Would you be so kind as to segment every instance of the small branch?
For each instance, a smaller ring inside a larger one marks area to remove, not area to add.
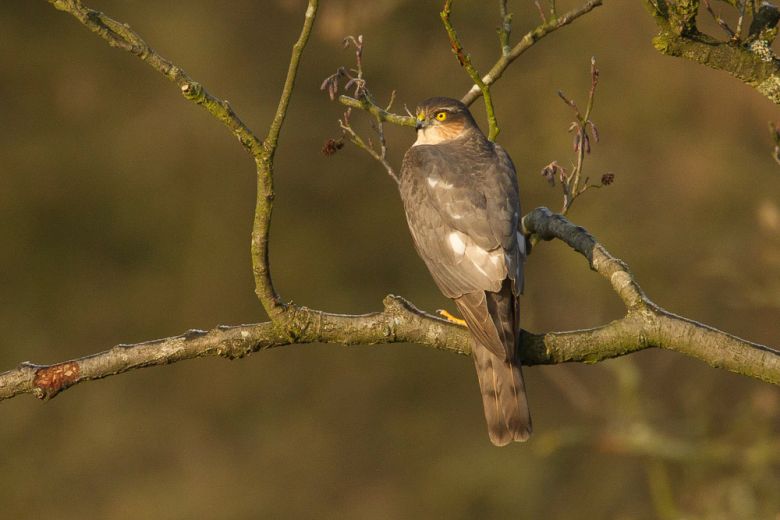
[[[743,26],[745,17],[745,13],[746,5],[749,0],[741,0],[741,2],[738,9],[739,15],[735,32],[734,40],[738,42],[742,39]]]
[[[446,0],[443,9],[440,13],[441,18],[449,38],[451,47],[459,62],[479,89],[483,97],[489,125],[489,130],[488,139],[494,142],[500,130],[495,114],[492,98],[489,87],[482,79],[480,75],[472,63],[469,55],[464,50],[459,40],[456,32],[450,21],[451,8],[452,0]],[[508,32],[506,35],[508,39]]]
[[[339,123],[342,130],[347,136],[352,143],[365,151],[373,158],[382,164],[388,174],[396,183],[400,183],[400,179],[395,171],[386,158],[386,147],[381,120],[377,119],[377,124],[376,129],[379,135],[380,143],[380,150],[378,153],[371,144],[367,144],[354,130],[351,125],[349,119],[351,109],[347,109]]]
[[[501,18],[501,24],[498,29],[499,40],[502,56],[508,56],[511,52],[511,48],[509,43],[512,27],[512,13],[508,12],[508,8],[507,6],[508,0],[499,0],[499,11]],[[538,0],[537,1],[537,7],[539,7]]]
[[[575,152],[577,153],[577,162],[571,180],[571,196],[565,204],[562,213],[565,214],[571,206],[576,198],[583,193],[587,188],[587,181],[586,186],[580,187],[580,181],[584,166],[585,155],[590,153],[591,149],[589,131],[589,127],[593,130],[594,140],[598,141],[598,129],[590,118],[593,107],[595,94],[599,76],[599,72],[596,66],[595,58],[591,57],[591,84],[588,96],[585,113],[582,115],[573,103],[572,104],[575,110],[577,121]]]
[[[547,17],[545,13],[543,8],[540,3],[540,0],[534,0],[534,2],[543,24],[547,24]]]
[[[319,0],[309,0],[301,32],[297,40],[293,46],[287,73],[281,96],[279,100],[277,109],[264,142],[264,145],[271,161],[277,145],[279,135],[283,124],[286,117],[287,111],[294,87],[301,56],[305,48],[309,38],[317,12]]]
[[[249,154],[257,158],[262,152],[261,143],[250,128],[245,125],[233,110],[227,101],[214,97],[199,83],[195,81],[179,67],[160,55],[126,24],[117,21],[100,12],[86,7],[78,0],[48,0],[56,9],[69,13],[90,30],[106,41],[110,46],[122,49],[134,55],[178,86],[183,96],[190,101],[199,105],[230,129],[234,135]]]
[[[405,126],[414,128],[416,123],[415,118],[411,116],[405,116],[392,113],[377,105],[373,102],[367,99],[357,99],[344,95],[339,96],[339,102],[348,107],[364,110],[368,112],[380,121],[384,121],[401,126]]]
[[[321,85],[320,90],[327,91],[331,101],[337,95],[339,88],[339,80],[343,78],[348,79],[343,88],[347,90],[354,86],[354,98],[347,99],[363,100],[368,105],[377,108],[373,112],[369,111],[375,120],[371,127],[377,134],[379,142],[379,151],[375,150],[370,138],[367,143],[351,126],[350,119],[352,107],[348,107],[339,123],[343,135],[347,136],[352,143],[367,152],[371,157],[380,162],[390,176],[397,184],[401,181],[387,159],[387,145],[384,133],[384,118],[382,114],[388,114],[395,99],[395,90],[392,93],[386,109],[381,109],[377,106],[371,93],[367,87],[363,69],[363,54],[364,42],[363,35],[357,37],[347,36],[344,40],[344,47],[351,45],[355,48],[356,67],[353,71],[356,75],[352,76],[344,67],[340,67],[336,73],[326,78]]]
[[[589,0],[580,7],[572,10],[559,17],[555,16],[524,35],[508,55],[502,55],[493,66],[488,73],[481,77],[482,82],[489,87],[502,77],[503,73],[515,60],[539,41],[549,34],[570,24],[585,14],[602,5],[602,0]],[[477,81],[461,99],[464,104],[471,105],[476,99],[482,95],[482,90]]]
[[[254,133],[240,119],[227,101],[214,97],[199,83],[193,80],[179,67],[160,55],[126,24],[117,21],[100,12],[84,6],[80,0],[48,0],[57,9],[69,13],[113,47],[117,47],[133,54],[170,80],[177,84],[185,98],[201,106],[230,129],[255,162],[258,181],[258,191],[252,235],[252,259],[256,295],[271,318],[276,320],[285,310],[273,286],[268,259],[268,241],[273,199],[273,157],[292,93],[301,55],[308,39],[317,10],[318,0],[309,0],[302,31],[293,49],[286,79],[276,112],[266,137],[261,143]]]
[[[599,133],[597,127],[591,118],[599,75],[599,71],[592,56],[590,69],[591,81],[585,112],[582,113],[575,102],[565,96],[562,91],[558,91],[558,95],[574,112],[576,120],[570,124],[568,131],[573,134],[573,146],[576,157],[572,171],[568,171],[559,165],[557,161],[553,161],[543,168],[542,175],[547,179],[551,186],[555,186],[556,178],[560,183],[563,194],[563,201],[561,213],[565,215],[571,208],[575,200],[591,188],[600,188],[612,184],[615,174],[609,173],[602,175],[600,184],[592,184],[589,177],[582,179],[585,158],[591,151],[591,141],[599,143]]]
[[[580,7],[572,10],[559,17],[555,16],[524,35],[508,54],[501,56],[488,73],[480,78],[485,86],[489,87],[501,78],[506,69],[521,55],[546,36],[559,29],[565,27],[602,4],[604,0],[589,0]],[[415,127],[415,117],[391,113],[369,100],[363,99],[357,99],[351,96],[341,95],[338,101],[348,107],[364,110],[379,118],[383,121],[402,126]],[[460,99],[463,103],[469,106],[483,94],[479,84],[475,81],[474,86]]]
[[[209,331],[193,330],[179,336],[131,345],[119,345],[103,352],[52,365],[21,364],[17,368],[0,374],[0,401],[26,392],[46,400],[80,382],[103,378],[136,369],[167,364],[200,357],[217,356],[234,359],[262,350],[295,344],[324,343],[347,345],[365,345],[399,343],[412,343],[460,354],[470,354],[471,337],[465,328],[421,311],[402,298],[392,295],[385,298],[383,312],[361,315],[333,314],[294,305],[288,306],[284,321],[235,326],[221,326]],[[780,385],[780,351],[741,339],[699,323],[672,314],[655,305],[644,293],[625,264],[613,256],[584,229],[545,208],[537,208],[522,219],[522,232],[543,240],[560,239],[586,258],[591,268],[607,280],[626,306],[627,314],[622,318],[593,329],[538,334],[522,331],[521,361],[525,365],[552,364],[567,362],[594,363],[652,347],[676,351],[718,367]]]
[[[710,4],[709,0],[703,0],[706,9],[711,16],[715,21],[724,31],[731,39],[738,39],[736,32],[732,30],[721,16],[714,11]],[[741,29],[742,18],[740,16],[740,24],[738,29]]]
[[[775,162],[780,166],[780,130],[774,122],[769,122],[769,128],[770,134],[773,144],[772,157]]]
[[[293,47],[286,77],[276,112],[263,144],[264,153],[256,158],[257,182],[257,192],[251,239],[252,268],[255,282],[255,292],[266,312],[272,320],[280,319],[286,309],[273,285],[270,271],[269,254],[269,238],[274,196],[273,180],[274,168],[274,155],[277,147],[278,139],[287,111],[294,87],[301,56],[308,41],[318,8],[318,0],[309,0],[301,32]]]

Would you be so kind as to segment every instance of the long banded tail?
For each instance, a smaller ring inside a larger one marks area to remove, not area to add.
[[[497,446],[503,446],[513,441],[524,441],[528,439],[532,430],[531,419],[520,364],[514,361],[505,361],[494,354],[488,349],[474,340],[472,356],[474,360],[482,396],[485,416],[487,423],[489,436],[492,443]]]

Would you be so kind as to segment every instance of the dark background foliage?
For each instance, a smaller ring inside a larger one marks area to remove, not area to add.
[[[488,443],[472,363],[465,358],[411,345],[348,348],[312,345],[277,349],[241,361],[199,360],[84,384],[43,405],[26,396],[1,404],[0,505],[7,518],[396,518],[673,518],[682,513],[705,518],[772,518],[778,511],[780,396],[776,387],[710,368],[671,352],[651,351],[592,366],[535,367],[525,371],[537,433],[529,443],[497,450]],[[0,328],[3,332],[0,369],[25,360],[52,362],[183,331],[266,319],[254,296],[249,257],[249,232],[255,192],[254,166],[228,132],[140,61],[109,46],[45,2],[0,2]],[[602,70],[594,117],[603,137],[586,166],[591,176],[615,171],[615,185],[584,195],[570,215],[630,265],[652,299],[672,311],[760,342],[777,345],[780,297],[780,178],[765,124],[778,113],[764,97],[725,74],[657,54],[649,43],[655,27],[638,2],[612,2],[540,43],[518,61],[493,90],[504,144],[518,164],[524,207],[560,206],[560,196],[538,173],[553,158],[567,166],[571,155],[570,112],[556,96],[557,88],[584,102],[592,54]],[[383,101],[397,88],[399,108],[433,95],[461,96],[470,83],[453,58],[438,18],[439,2],[326,0],[306,54],[277,157],[277,201],[272,233],[272,266],[277,287],[285,299],[338,313],[377,310],[385,293],[401,294],[427,310],[447,306],[413,251],[394,184],[369,156],[350,146],[328,159],[319,152],[326,138],[337,136],[340,107],[317,90],[323,78],[353,59],[339,44],[343,35],[365,34],[365,69],[374,93]],[[261,134],[272,115],[305,2],[239,0],[232,2],[97,2],[92,6],[132,25],[151,45],[232,105],[249,125]],[[523,321],[530,331],[562,330],[599,324],[622,315],[621,304],[605,283],[561,243],[539,245],[528,265]],[[495,3],[458,2],[452,18],[477,67],[485,71],[497,56]],[[515,2],[515,37],[538,23],[532,2]],[[414,136],[408,129],[389,128],[390,157],[396,165]],[[484,125],[481,104],[473,108]]]

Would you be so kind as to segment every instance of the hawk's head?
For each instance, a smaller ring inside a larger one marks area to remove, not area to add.
[[[413,145],[432,145],[459,138],[470,130],[479,130],[473,118],[465,104],[457,100],[443,97],[434,97],[424,101],[417,107],[416,118],[417,140]]]

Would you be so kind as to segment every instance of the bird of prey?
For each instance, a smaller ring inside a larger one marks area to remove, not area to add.
[[[517,358],[520,313],[518,299],[523,287],[523,265],[525,258],[525,239],[518,231],[520,213],[518,187],[514,165],[503,148],[487,139],[464,104],[454,99],[435,97],[423,101],[417,109],[417,139],[404,156],[400,180],[400,190],[410,231],[417,250],[442,293],[453,300],[464,318],[473,339],[472,354],[476,367],[490,439],[494,445],[502,446],[514,441],[526,441],[531,432],[531,422],[520,364]]]

